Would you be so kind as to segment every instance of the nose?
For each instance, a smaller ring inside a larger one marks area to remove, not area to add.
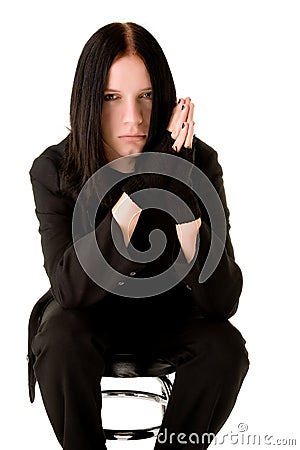
[[[137,124],[138,124],[142,123],[143,119],[142,110],[137,100],[135,99],[131,99],[131,98],[126,100],[124,104],[123,119],[124,123]]]

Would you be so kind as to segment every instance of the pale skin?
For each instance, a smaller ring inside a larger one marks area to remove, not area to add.
[[[150,123],[152,104],[152,90],[150,78],[143,61],[136,55],[130,54],[117,59],[111,66],[108,76],[106,89],[104,95],[104,101],[102,113],[102,131],[104,143],[104,152],[108,162],[114,161],[121,157],[141,153],[146,142]],[[194,131],[194,123],[193,119],[194,105],[189,97],[180,99],[179,103],[175,106],[167,129],[174,140],[173,149],[179,153],[183,147],[191,148]],[[122,232],[125,244],[128,246],[141,212],[141,208],[133,202],[127,194],[124,192],[112,209],[112,213]],[[194,221],[176,225],[177,236],[186,259],[189,263],[194,256],[196,249],[196,241],[201,223],[201,218]],[[129,172],[133,171],[132,162],[133,158],[123,158],[120,170],[124,172]]]

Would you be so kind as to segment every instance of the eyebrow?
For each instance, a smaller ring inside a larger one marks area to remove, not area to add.
[[[108,92],[114,92],[119,93],[122,92],[116,89],[108,88],[107,88],[103,91]],[[152,90],[152,87],[145,87],[147,88],[140,89],[139,92],[145,91]]]

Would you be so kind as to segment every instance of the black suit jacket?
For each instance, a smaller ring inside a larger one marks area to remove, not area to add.
[[[30,170],[30,175],[35,203],[45,267],[50,283],[49,291],[45,293],[35,306],[30,317],[28,343],[30,397],[33,402],[35,380],[32,368],[34,357],[30,347],[32,339],[37,330],[45,305],[54,298],[65,308],[83,308],[91,306],[108,296],[113,297],[118,294],[108,292],[89,278],[78,261],[72,237],[72,218],[75,202],[70,198],[62,194],[60,173],[62,157],[68,136],[63,141],[44,150],[34,161]],[[199,252],[188,273],[175,289],[179,289],[181,297],[186,297],[186,301],[192,303],[194,308],[204,316],[227,320],[236,312],[242,288],[242,273],[235,259],[229,232],[230,228],[229,215],[223,181],[223,173],[216,151],[198,138],[194,137],[193,141],[194,163],[207,176],[217,192],[225,213],[227,229],[225,247],[219,263],[210,277],[203,283],[199,283],[199,275],[208,255],[211,239],[211,227],[208,213],[201,203],[202,223],[200,229],[200,247]],[[116,250],[111,235],[111,222],[113,218],[110,210],[107,210],[95,230],[97,241],[106,260],[118,273],[118,278],[111,280],[112,284],[120,284],[120,275],[139,274],[145,269],[145,264],[133,261],[123,256]]]

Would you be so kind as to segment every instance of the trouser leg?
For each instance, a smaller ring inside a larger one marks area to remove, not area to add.
[[[171,396],[156,442],[155,450],[166,449],[205,449],[224,424],[232,410],[249,365],[244,339],[236,328],[228,322],[215,322],[202,319],[192,319],[179,331],[174,339],[174,356],[169,358],[176,364],[176,373]]]
[[[93,333],[93,326],[91,316],[88,311],[64,310],[54,300],[50,306],[50,311],[46,311],[46,318],[39,328],[38,332],[33,341],[32,348],[36,358],[34,369],[46,411],[58,440],[62,447],[66,450],[81,450],[106,449],[104,435],[101,422],[101,398],[100,381],[104,371],[104,359],[105,349],[103,337]]]

